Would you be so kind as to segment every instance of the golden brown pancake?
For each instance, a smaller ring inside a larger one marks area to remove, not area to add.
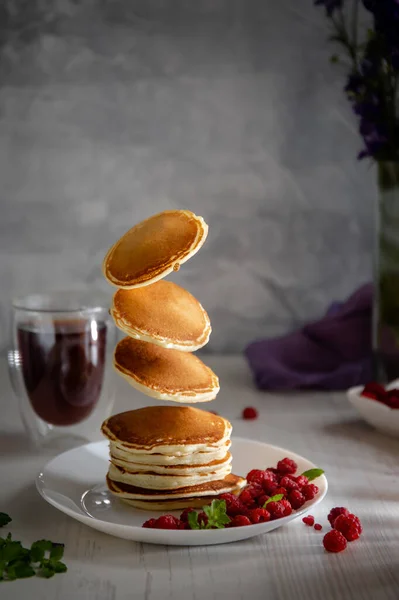
[[[128,337],[123,339],[117,344],[114,355],[114,367],[131,385],[146,395],[162,400],[190,403],[203,402],[213,400],[219,391],[219,380],[212,370],[208,367],[194,354],[173,349],[168,349]]]
[[[159,281],[151,285],[134,289],[119,289],[114,295],[111,313],[117,326],[130,337],[155,344],[167,348],[172,348],[183,351],[192,352],[202,347],[208,342],[211,331],[210,321],[206,312],[198,301],[189,292],[172,282],[166,281]]]
[[[102,423],[102,433],[110,440],[126,448],[132,448],[135,452],[139,450],[165,452],[172,455],[176,455],[183,450],[184,454],[201,451],[211,446],[224,446],[231,433],[231,423],[222,417],[193,407],[179,406],[150,406],[117,414],[110,417]]]
[[[187,210],[169,210],[155,215],[136,225],[123,235],[121,239],[112,246],[106,255],[103,264],[103,273],[108,282],[117,287],[129,289],[148,285],[164,277],[173,270],[177,269],[200,249],[207,237],[208,227],[202,218]]]
[[[142,488],[111,480],[107,475],[106,480],[109,490],[118,497],[130,500],[168,500],[193,498],[198,497],[216,496],[222,493],[231,492],[231,490],[237,490],[245,484],[245,479],[233,474],[229,474],[222,480],[207,482],[195,485],[172,490],[168,489],[164,490],[158,490]]]

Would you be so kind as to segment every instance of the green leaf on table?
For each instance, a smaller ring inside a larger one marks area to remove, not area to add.
[[[0,561],[10,562],[24,555],[23,548],[19,541],[9,541],[0,548]]]
[[[312,481],[317,478],[324,474],[324,470],[317,468],[313,468],[301,474],[306,477],[307,477],[309,481]]]
[[[263,508],[265,508],[269,503],[273,502],[277,502],[283,499],[285,495],[281,494],[277,494],[273,496],[272,496],[264,503]]]
[[[203,509],[208,518],[208,522],[205,529],[216,528],[223,528],[230,522],[230,518],[227,514],[226,509],[227,509],[225,500],[220,500],[214,499],[210,505],[204,507]]]
[[[64,552],[64,544],[57,543],[53,543],[50,552],[50,559],[52,559],[56,561],[60,561],[62,559]]]
[[[67,566],[62,562],[58,560],[57,561],[53,561],[52,565],[55,573],[63,573],[67,571]]]
[[[49,567],[45,567],[41,569],[38,574],[42,577],[46,578],[50,578],[54,576],[55,572],[54,569],[53,569]]]
[[[2,527],[6,525],[12,521],[11,517],[7,514],[2,512],[0,512],[0,527]]]
[[[32,565],[28,564],[24,561],[18,561],[14,564],[13,564],[11,568],[12,568],[15,575],[17,579],[22,578],[26,578],[31,577],[35,575],[35,570],[30,566]]]

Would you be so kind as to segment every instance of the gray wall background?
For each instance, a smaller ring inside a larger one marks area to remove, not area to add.
[[[175,278],[199,298],[210,314],[214,330],[208,351],[240,351],[252,338],[279,335],[310,319],[319,317],[332,299],[342,299],[370,277],[375,190],[373,169],[355,159],[361,145],[355,123],[342,93],[344,74],[328,63],[327,23],[322,10],[314,8],[312,0],[178,0],[101,0],[76,3],[71,0],[4,0],[1,15],[0,109],[0,342],[7,342],[10,298],[17,293],[86,285],[111,292],[102,280],[100,265],[105,251],[129,226],[155,212],[174,207],[188,208],[205,217],[210,227],[209,239],[199,254],[184,266]]]

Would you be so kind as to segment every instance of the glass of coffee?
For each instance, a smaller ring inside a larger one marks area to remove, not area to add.
[[[30,439],[38,445],[63,438],[69,447],[80,442],[99,438],[99,429],[102,421],[110,415],[114,399],[112,386],[109,359],[116,341],[116,332],[105,303],[95,303],[90,295],[77,292],[56,292],[40,295],[33,294],[13,301],[13,347],[8,353],[9,372],[14,391],[18,399],[22,419]]]

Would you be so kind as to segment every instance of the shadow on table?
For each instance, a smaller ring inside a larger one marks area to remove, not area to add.
[[[0,456],[21,455],[25,455],[33,449],[28,439],[24,433],[20,432],[8,432],[0,430]]]
[[[360,419],[353,419],[342,422],[330,424],[323,427],[325,433],[332,437],[358,442],[365,445],[372,446],[383,453],[392,454],[393,451],[396,455],[399,450],[399,439],[381,433]]]

